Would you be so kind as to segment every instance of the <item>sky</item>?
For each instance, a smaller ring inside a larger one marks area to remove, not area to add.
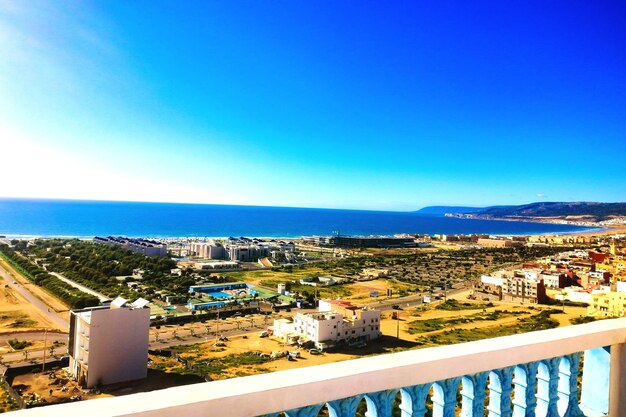
[[[387,210],[415,210],[427,205],[467,205],[523,204],[538,201],[626,201],[626,26],[624,1],[388,1],[184,1],[80,1],[0,0],[0,166],[3,172],[0,196],[139,201],[155,201]]]

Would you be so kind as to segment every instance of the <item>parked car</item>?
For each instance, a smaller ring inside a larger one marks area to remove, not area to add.
[[[322,353],[317,349],[313,348],[308,350],[308,353],[312,355],[318,355]]]
[[[266,331],[264,331],[260,333],[259,336],[259,337],[264,338],[269,336],[269,333]]]

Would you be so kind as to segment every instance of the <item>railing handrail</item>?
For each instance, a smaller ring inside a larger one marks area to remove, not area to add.
[[[455,377],[552,358],[599,347],[626,343],[626,317],[572,326],[445,346],[406,351],[271,373],[184,386],[114,398],[107,398],[54,406],[54,415],[73,416],[128,416],[147,417],[179,415],[193,417],[227,415],[233,417],[254,416],[291,409],[372,392],[434,382]],[[51,415],[52,410],[47,407],[41,409],[15,411],[15,416]]]

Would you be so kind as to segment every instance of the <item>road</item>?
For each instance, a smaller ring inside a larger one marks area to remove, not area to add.
[[[108,297],[87,287],[80,284],[58,273],[49,271],[47,272],[65,282],[73,287],[78,289],[83,292],[94,296],[98,298],[100,302],[109,301],[111,297]]]
[[[423,294],[418,294],[395,298],[382,301],[373,302],[366,304],[367,307],[382,311],[393,309],[394,304],[403,308],[417,306],[423,304],[423,299],[424,295],[429,295],[429,293],[425,293]],[[442,296],[451,297],[462,293],[469,290],[466,288],[453,288],[441,293]]]
[[[36,308],[55,325],[62,329],[69,329],[69,321],[67,320],[35,296],[24,286],[18,283],[4,268],[0,263],[0,275],[12,289],[19,293],[31,304]]]
[[[265,316],[256,315],[252,317],[243,317],[236,320],[231,319],[225,320],[211,320],[204,323],[191,323],[184,326],[166,325],[160,328],[150,327],[149,344],[149,349],[162,349],[174,346],[208,342],[216,339],[220,336],[232,337],[246,334],[257,336],[273,319],[268,317],[268,322],[264,320]],[[30,350],[26,349],[28,360],[22,351],[18,351],[7,353],[1,356],[3,363],[8,364],[14,367],[39,362],[40,364],[44,354],[44,349],[36,349]],[[68,334],[48,332],[47,337],[48,347],[56,341],[64,344],[54,349],[55,356],[62,356],[67,354]],[[16,338],[20,340],[44,341],[44,332],[26,332],[9,335],[0,335],[0,342],[4,343],[7,339]],[[46,358],[50,360],[50,352],[46,350]]]
[[[0,334],[0,343],[5,343],[11,339],[16,339],[30,341],[40,341],[44,340],[45,333],[42,331],[34,331],[30,332],[23,332]],[[67,343],[68,339],[68,335],[67,333],[48,331],[46,336],[48,343],[58,342]]]

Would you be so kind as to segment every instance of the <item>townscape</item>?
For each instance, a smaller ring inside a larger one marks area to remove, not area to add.
[[[626,417],[626,139],[626,1],[368,1],[151,1],[0,0],[0,327],[0,413],[20,417]]]
[[[0,245],[0,273],[3,279],[0,336],[4,344],[0,351],[7,383],[2,402],[4,409],[97,398],[339,361],[371,355],[457,343],[624,316],[626,312],[626,234],[615,233],[548,236],[428,235],[303,237],[298,239],[239,238],[209,239],[148,239],[100,236],[90,240],[66,239],[4,239]]]

